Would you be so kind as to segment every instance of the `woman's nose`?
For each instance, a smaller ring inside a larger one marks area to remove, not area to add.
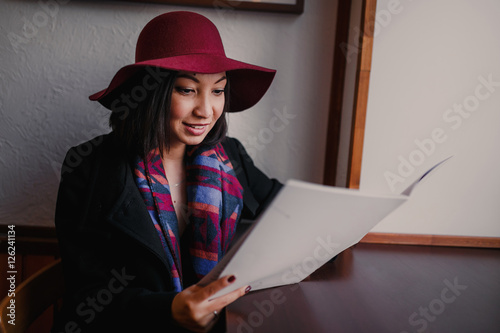
[[[208,118],[212,113],[212,105],[209,94],[200,94],[198,98],[197,97],[197,102],[194,110],[194,114],[199,117]]]

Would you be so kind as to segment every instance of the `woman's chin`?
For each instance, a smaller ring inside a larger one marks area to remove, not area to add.
[[[198,136],[194,137],[188,137],[183,140],[183,144],[184,143],[189,146],[194,146],[198,145],[202,143],[206,136]]]

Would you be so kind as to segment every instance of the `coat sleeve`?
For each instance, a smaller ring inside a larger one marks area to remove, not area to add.
[[[66,293],[61,311],[56,318],[53,332],[151,332],[160,327],[164,327],[164,332],[184,332],[173,323],[171,315],[171,305],[176,293],[168,290],[168,286],[165,282],[168,271],[152,259],[151,254],[137,246],[133,246],[132,242],[105,222],[100,214],[99,191],[99,165],[98,153],[93,153],[83,158],[79,152],[83,151],[80,146],[69,150],[62,168],[62,175],[57,200],[55,221],[64,271]]]
[[[236,138],[226,138],[223,144],[225,150],[233,165],[237,177],[244,189],[244,209],[242,213],[242,218],[253,220],[261,213],[277,194],[283,185],[277,180],[269,177],[263,173],[260,169],[256,167],[253,161],[246,151],[242,144]]]

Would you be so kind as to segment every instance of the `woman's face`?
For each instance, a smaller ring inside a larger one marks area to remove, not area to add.
[[[180,145],[196,145],[201,143],[213,127],[222,114],[225,102],[224,91],[227,81],[225,72],[214,74],[200,74],[184,72],[180,72],[174,84],[171,100],[170,119],[170,145],[172,148]]]

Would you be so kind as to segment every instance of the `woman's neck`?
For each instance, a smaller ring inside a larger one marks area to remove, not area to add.
[[[183,161],[185,154],[186,149],[186,145],[184,144],[177,144],[179,145],[171,146],[163,152],[163,158],[164,162],[167,162],[167,160],[171,162],[178,161]]]
[[[170,146],[170,148],[165,150],[163,155],[162,162],[169,184],[179,184],[183,182],[185,178],[185,170],[184,159],[185,155],[186,145],[182,144],[183,145]]]
[[[169,184],[170,192],[175,213],[176,213],[178,224],[179,235],[182,235],[187,223],[186,218],[187,210],[186,199],[187,201],[186,192],[186,172],[184,162],[184,160],[186,145],[179,145],[175,146],[172,146],[164,152],[162,161],[166,176]]]

